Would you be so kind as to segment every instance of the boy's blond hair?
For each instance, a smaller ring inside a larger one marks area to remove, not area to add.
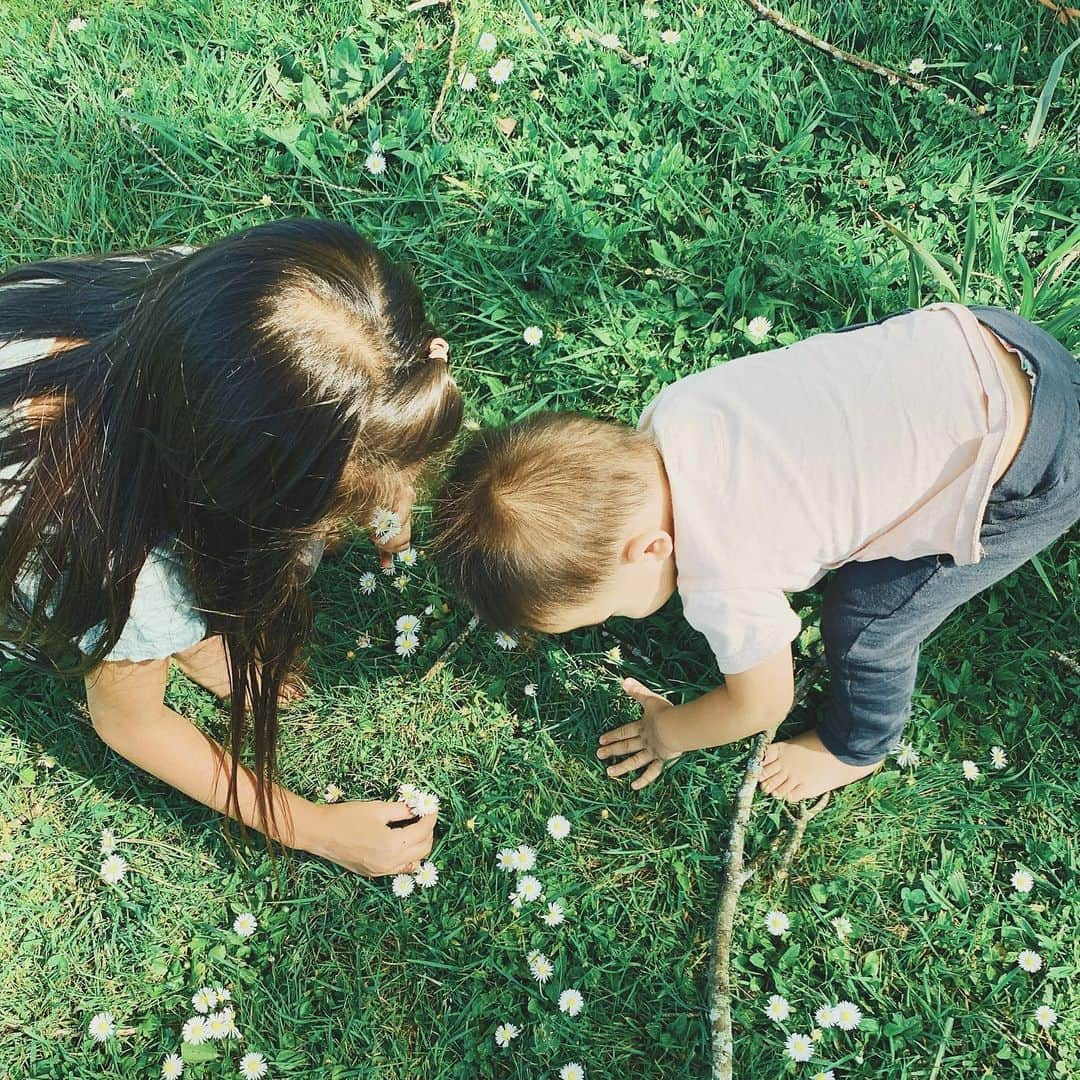
[[[624,425],[575,414],[542,413],[519,423],[478,433],[455,462],[435,508],[436,549],[451,585],[487,623],[500,628],[541,628],[559,608],[585,602],[614,570],[619,534],[646,497],[642,474],[657,454],[649,438]]]

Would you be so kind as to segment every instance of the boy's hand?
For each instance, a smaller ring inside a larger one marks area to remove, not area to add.
[[[600,736],[597,756],[602,760],[619,757],[623,760],[607,768],[608,776],[618,777],[639,768],[645,770],[631,784],[632,789],[639,790],[652,782],[660,775],[664,762],[679,757],[679,753],[665,744],[661,731],[661,718],[675,706],[634,679],[625,679],[622,684],[623,691],[642,705],[644,711],[642,719],[607,732]]]

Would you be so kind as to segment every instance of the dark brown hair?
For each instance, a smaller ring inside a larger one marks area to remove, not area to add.
[[[515,425],[479,432],[456,460],[436,503],[434,547],[450,583],[486,622],[501,629],[542,628],[548,617],[562,607],[586,601],[611,573],[620,533],[645,496],[641,467],[656,455],[650,438],[623,425],[573,414],[541,413]]]
[[[279,693],[311,629],[312,614],[297,554],[334,519],[363,520],[426,460],[448,446],[461,423],[462,399],[444,360],[428,356],[433,333],[413,278],[348,226],[324,220],[284,220],[242,231],[194,252],[171,249],[36,263],[0,275],[0,343],[41,338],[66,339],[64,350],[0,372],[0,410],[30,401],[50,403],[47,422],[0,425],[0,466],[9,467],[0,498],[14,500],[0,533],[0,641],[17,654],[60,674],[86,674],[108,657],[129,615],[137,575],[154,548],[169,543],[180,553],[199,610],[227,647],[232,694],[230,748],[234,756],[227,803],[238,818],[237,769],[250,715],[260,826],[272,823]],[[73,647],[92,627],[100,637],[85,655]],[[26,593],[28,568],[36,585]]]

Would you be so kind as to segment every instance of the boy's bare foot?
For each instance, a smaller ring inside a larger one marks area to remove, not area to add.
[[[817,798],[825,792],[849,784],[866,776],[880,767],[881,762],[858,766],[843,763],[827,750],[814,730],[798,735],[787,741],[772,744],[767,748],[762,768],[761,787],[767,793],[790,802]]]

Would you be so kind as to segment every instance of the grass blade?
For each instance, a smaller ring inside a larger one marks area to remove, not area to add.
[[[923,245],[909,236],[903,231],[880,215],[876,215],[887,230],[903,242],[910,252],[916,256],[930,272],[954,302],[960,302],[960,293],[955,283],[946,270],[934,255]]]
[[[1052,65],[1035,110],[1031,124],[1025,137],[1025,143],[1028,150],[1032,150],[1039,141],[1048,111],[1058,82],[1069,54],[1080,44],[1080,36],[1059,54]]]

